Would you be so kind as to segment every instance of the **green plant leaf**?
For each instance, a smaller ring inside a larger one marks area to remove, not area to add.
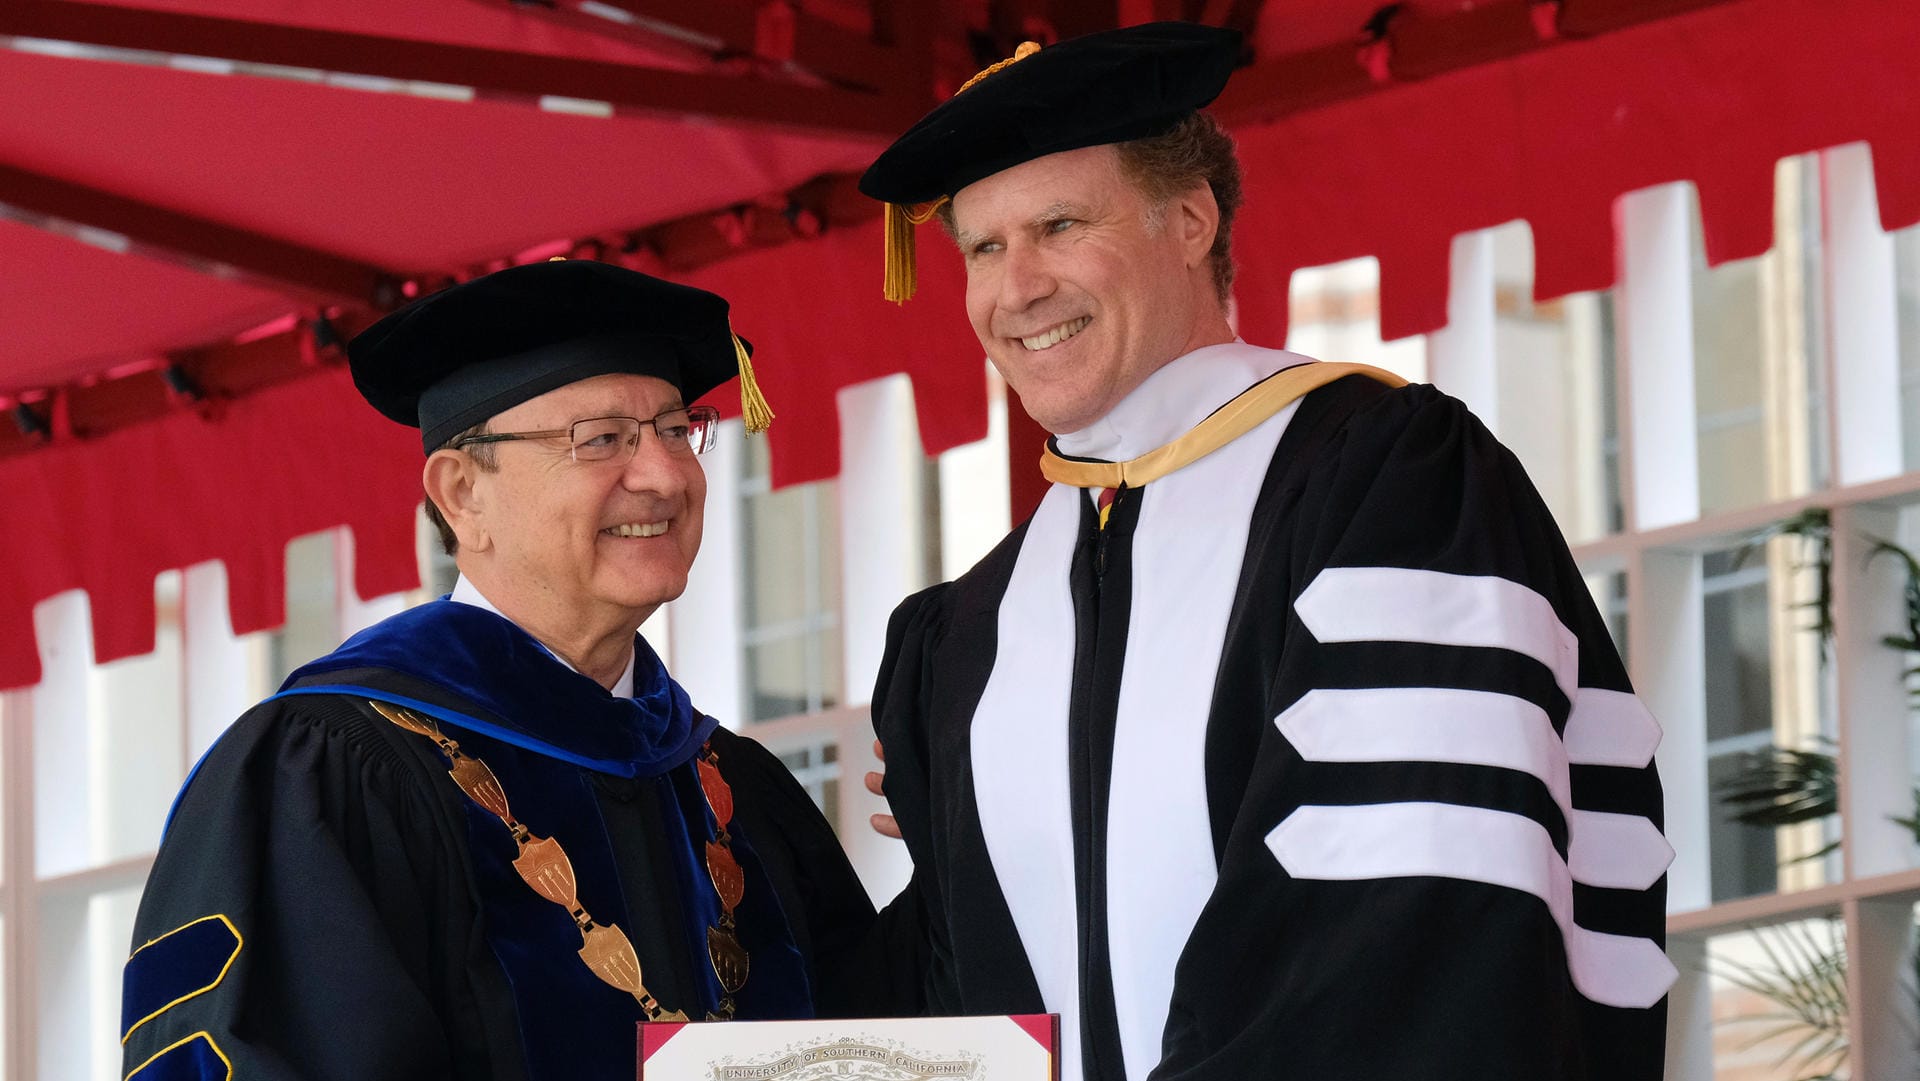
[[[1717,784],[1719,802],[1734,809],[1728,820],[1758,827],[1778,827],[1823,819],[1838,812],[1838,762],[1833,754],[1815,750],[1773,749],[1770,754],[1756,755],[1736,773]]]
[[[1720,1025],[1763,1025],[1758,1035],[1745,1043],[1744,1050],[1772,1042],[1788,1041],[1777,1062],[1792,1069],[1804,1081],[1835,1077],[1848,1058],[1846,959],[1837,919],[1829,919],[1822,934],[1806,923],[1748,928],[1764,960],[1752,963],[1717,957],[1710,968],[1712,974],[1766,1001],[1774,1008],[1724,1019]]]

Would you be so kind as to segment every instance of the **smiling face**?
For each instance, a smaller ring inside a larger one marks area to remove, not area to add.
[[[996,173],[961,189],[952,200],[952,225],[967,268],[967,314],[987,354],[1033,418],[1054,434],[1080,430],[1102,417],[1157,369],[1197,347],[1233,340],[1212,283],[1207,257],[1217,226],[1217,209],[1205,184],[1156,208],[1122,173],[1117,153],[1110,144],[1048,155]]]
[[[563,633],[631,631],[663,603],[681,595],[700,543],[705,489],[704,472],[692,451],[668,452],[649,426],[643,426],[638,445],[630,461],[574,462],[566,437],[493,444],[496,470],[468,470],[469,485],[453,498],[458,510],[448,515],[461,540],[460,567],[488,599],[522,626],[569,629]],[[664,380],[647,376],[616,374],[589,378],[536,397],[492,417],[488,430],[501,433],[569,428],[575,421],[608,416],[650,418],[682,404],[679,390]]]

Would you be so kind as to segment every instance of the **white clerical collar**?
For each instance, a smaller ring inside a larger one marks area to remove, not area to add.
[[[512,621],[484,596],[464,575],[459,575],[450,596],[450,600],[483,609]],[[615,697],[632,697],[637,656],[631,653],[626,668],[610,692]],[[565,659],[544,644],[539,644],[570,670],[579,671]]]
[[[1057,450],[1068,456],[1121,462],[1143,455],[1175,440],[1246,389],[1281,370],[1312,359],[1284,351],[1261,348],[1239,341],[1204,347],[1177,358],[1156,371],[1103,417],[1082,430],[1056,437]]]

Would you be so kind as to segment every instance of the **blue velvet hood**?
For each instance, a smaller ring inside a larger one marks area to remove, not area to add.
[[[447,689],[484,710],[488,716],[461,716],[424,702],[399,703],[493,738],[604,773],[625,777],[657,776],[693,759],[717,723],[694,710],[685,691],[673,680],[644,638],[635,635],[634,697],[616,698],[592,679],[572,670],[513,622],[491,611],[443,598],[395,615],[351,637],[337,650],[294,671],[283,684],[282,691],[318,681],[328,673],[370,668],[391,670]],[[501,680],[501,672],[513,672],[520,678]]]

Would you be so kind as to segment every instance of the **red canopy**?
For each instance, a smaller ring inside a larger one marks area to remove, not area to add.
[[[153,575],[214,557],[227,562],[237,632],[280,623],[282,549],[290,537],[345,522],[354,528],[358,590],[370,596],[414,585],[410,511],[419,498],[417,441],[361,405],[339,367],[335,341],[407,290],[551,250],[622,259],[729,295],[781,420],[771,432],[776,484],[830,477],[839,469],[835,390],[895,371],[912,373],[930,454],[984,436],[985,388],[959,301],[959,266],[929,244],[919,299],[902,308],[881,301],[878,224],[847,181],[955,67],[941,22],[894,35],[944,62],[902,66],[903,43],[851,57],[876,27],[833,4],[703,5],[691,52],[607,20],[583,30],[572,3],[520,12],[478,0],[308,4],[290,0],[144,0],[137,6],[12,0],[0,18],[0,154],[0,362],[0,405],[16,416],[0,433],[0,495],[10,527],[0,542],[0,687],[38,680],[30,611],[45,596],[84,587],[92,599],[98,660],[151,649]],[[1612,200],[1628,190],[1683,178],[1699,185],[1710,262],[1754,256],[1770,246],[1772,166],[1783,156],[1864,139],[1873,144],[1885,225],[1920,221],[1919,9],[1901,0],[1500,0],[1403,4],[1362,32],[1378,4],[1151,3],[1119,5],[1256,21],[1253,60],[1216,107],[1240,136],[1249,192],[1238,235],[1241,324],[1250,340],[1282,341],[1291,271],[1366,254],[1381,258],[1383,334],[1394,338],[1443,324],[1451,237],[1518,218],[1533,226],[1540,299],[1613,282]],[[27,37],[159,50],[104,60]],[[645,19],[682,5],[626,0],[596,7]],[[937,75],[914,93],[860,85],[862,64],[900,84]],[[537,88],[602,104],[535,107]],[[754,39],[739,56],[712,42],[730,33]],[[318,71],[373,72],[388,83],[320,76]],[[185,52],[241,62],[167,61]]]

